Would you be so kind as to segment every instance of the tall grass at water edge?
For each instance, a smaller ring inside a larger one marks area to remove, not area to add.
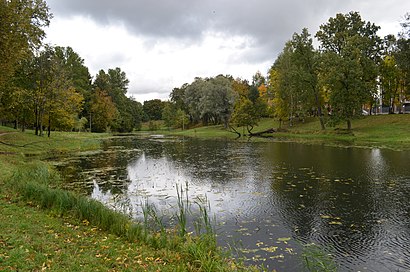
[[[186,202],[188,192],[180,188],[178,198],[181,200],[178,213],[174,216],[178,217],[177,225],[172,229],[166,229],[162,223],[162,219],[154,207],[147,204],[144,208],[144,222],[134,222],[127,216],[109,209],[99,202],[58,188],[60,177],[55,171],[46,164],[41,162],[34,162],[18,168],[5,184],[9,190],[13,190],[24,200],[43,209],[49,210],[59,216],[70,215],[101,229],[133,242],[146,244],[154,248],[166,248],[180,252],[187,260],[190,267],[196,271],[231,271],[233,266],[236,269],[240,267],[233,263],[216,243],[216,236],[208,232],[203,233],[196,236],[190,235],[187,231],[186,224],[190,205]],[[205,223],[201,223],[199,217],[197,221],[198,228],[210,229],[207,214],[206,207],[200,207],[202,217]],[[154,225],[150,225],[147,221],[153,221]],[[186,198],[182,201],[184,193]]]

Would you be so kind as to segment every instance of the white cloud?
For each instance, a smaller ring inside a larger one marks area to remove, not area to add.
[[[120,67],[125,72],[130,81],[128,95],[141,102],[155,98],[166,100],[174,87],[179,87],[183,84],[192,82],[195,77],[209,77],[221,74],[229,74],[235,77],[249,78],[259,69],[267,70],[269,63],[253,64],[247,62],[245,56],[252,52],[252,39],[248,37],[232,36],[212,32],[204,33],[203,38],[200,42],[189,44],[173,38],[156,39],[132,36],[123,25],[98,26],[92,19],[79,16],[65,19],[54,19],[48,31],[47,43],[63,46],[70,46],[85,60],[85,64],[90,70],[92,77],[101,69],[106,70],[110,68]]]

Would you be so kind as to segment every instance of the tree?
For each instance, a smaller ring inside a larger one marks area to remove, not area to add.
[[[200,101],[203,94],[203,90],[207,84],[205,79],[199,78],[195,78],[194,82],[193,82],[186,87],[184,94],[184,102],[187,108],[187,113],[188,113],[190,117],[190,121],[195,124],[199,122],[200,122],[201,118]]]
[[[382,41],[377,35],[377,31],[381,28],[369,22],[362,21],[361,16],[356,12],[351,12],[347,14],[337,14],[335,18],[330,18],[326,24],[321,25],[319,30],[316,35],[321,44],[320,46],[324,56],[321,69],[321,74],[323,82],[330,93],[330,104],[332,111],[331,119],[335,122],[346,121],[348,130],[351,130],[351,120],[356,116],[360,115],[362,106],[366,101],[373,100],[374,94],[376,90],[377,66],[379,61]]]
[[[143,106],[143,111],[147,116],[149,120],[161,120],[162,116],[163,108],[163,102],[159,99],[154,99],[152,100],[144,101]]]
[[[399,35],[399,39],[397,41],[397,47],[394,56],[398,67],[402,73],[401,78],[400,87],[404,95],[410,95],[410,13],[405,14],[405,21],[401,23],[403,30]]]
[[[289,119],[291,126],[293,123],[293,119],[300,111],[302,103],[299,99],[300,94],[297,85],[295,74],[296,68],[293,59],[293,48],[291,42],[287,42],[283,50],[269,71],[269,86],[274,96],[273,100],[275,116],[279,119],[280,124],[280,128],[284,119]]]
[[[115,106],[118,111],[118,115],[114,123],[110,124],[111,129],[121,132],[130,132],[135,128],[140,129],[141,125],[142,117],[141,104],[137,103],[126,96],[129,82],[125,73],[118,67],[114,69],[108,69],[107,74],[104,70],[100,70],[95,79],[93,85],[95,89],[104,90],[111,98]]]
[[[169,102],[165,102],[164,105],[162,112],[162,120],[164,121],[165,125],[169,129],[174,126],[176,117],[176,109],[175,104],[173,104]]]
[[[232,80],[225,76],[220,75],[205,81],[202,85],[202,91],[199,103],[200,115],[205,123],[211,122],[215,124],[223,123],[225,128],[229,128],[228,127],[229,120],[232,113],[237,95],[234,91],[232,87]]]
[[[99,132],[104,132],[110,129],[110,128],[114,123],[118,115],[117,109],[111,98],[106,91],[97,88],[92,96],[91,103],[91,109],[90,107],[91,112],[90,119],[92,131]]]
[[[84,100],[84,106],[82,111],[80,115],[85,117],[89,117],[89,110],[92,91],[91,76],[88,69],[84,64],[84,60],[70,47],[66,47],[57,46],[55,49],[55,55],[64,69],[67,77],[70,81],[72,86],[75,90],[83,96]]]
[[[390,55],[386,55],[383,60],[380,66],[380,85],[382,94],[383,102],[388,100],[389,106],[389,113],[394,113],[394,106],[396,101],[400,103],[400,96],[399,98],[400,90],[401,76],[401,72],[397,65],[396,61],[394,56]]]
[[[291,43],[293,48],[292,61],[296,70],[294,74],[295,79],[298,83],[298,88],[304,97],[302,98],[305,111],[309,111],[313,108],[315,108],[316,115],[319,117],[321,128],[323,131],[325,127],[322,113],[323,101],[318,79],[319,70],[318,67],[320,60],[320,55],[313,47],[313,43],[308,31],[305,27],[300,34],[294,33]]]
[[[174,103],[175,103],[176,108],[179,109],[183,110],[187,112],[188,110],[185,101],[184,102],[185,92],[186,90],[189,85],[190,84],[186,83],[179,88],[174,88],[170,94],[170,101]]]
[[[240,136],[241,134],[234,128],[237,127],[246,127],[248,132],[251,133],[252,130],[254,126],[258,124],[260,117],[257,113],[257,110],[256,110],[253,102],[247,98],[242,98],[236,103],[235,108],[232,115],[231,122],[232,126],[230,127]]]
[[[12,76],[16,68],[20,62],[30,56],[31,52],[40,46],[45,34],[43,28],[48,26],[52,16],[45,1],[41,0],[4,0],[0,2],[0,72],[0,99],[6,83]]]

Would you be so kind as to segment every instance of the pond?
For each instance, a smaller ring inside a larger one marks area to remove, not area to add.
[[[104,144],[104,151],[84,154],[59,160],[58,167],[65,178],[67,188],[90,196],[113,208],[129,214],[135,218],[142,218],[142,206],[147,202],[155,207],[169,224],[176,209],[177,187],[188,187],[188,194],[192,207],[196,202],[209,203],[213,221],[220,245],[236,249],[238,254],[246,259],[246,263],[263,265],[270,270],[287,271],[303,271],[302,253],[304,245],[313,243],[317,245],[335,261],[340,271],[410,271],[410,153],[376,149],[340,148],[277,142],[263,143],[164,137],[159,135],[150,137],[120,137],[108,140]]]

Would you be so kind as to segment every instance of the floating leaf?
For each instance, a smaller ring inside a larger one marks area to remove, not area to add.
[[[270,247],[261,248],[261,250],[268,252],[272,252],[271,253],[276,251],[278,248],[279,247],[272,246]]]
[[[329,219],[332,217],[328,215],[321,215],[321,218],[324,219]]]
[[[273,259],[271,260],[276,259],[284,259],[284,255],[282,254],[278,255],[269,257],[269,259]]]
[[[331,225],[342,225],[342,223],[338,221],[332,221],[328,223]]]
[[[287,244],[288,241],[292,239],[289,237],[285,237],[283,238],[278,238],[277,241],[282,242],[286,244]]]

